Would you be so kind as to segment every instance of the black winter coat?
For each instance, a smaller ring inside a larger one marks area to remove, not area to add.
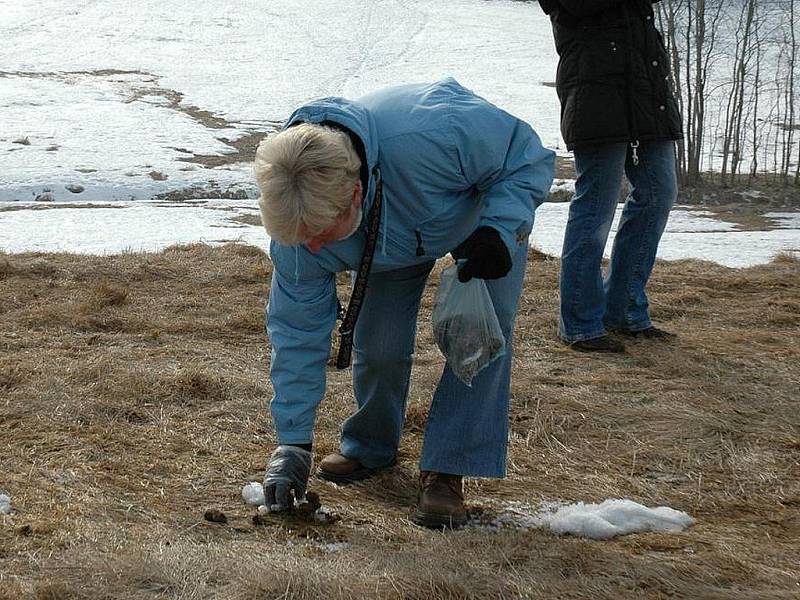
[[[668,57],[661,35],[656,28],[651,4],[660,0],[540,0],[541,7],[551,17],[556,48],[560,58],[556,79],[556,86],[561,105],[561,130],[568,149],[588,143],[629,142],[657,140],[676,140],[681,138],[682,120],[671,87]]]

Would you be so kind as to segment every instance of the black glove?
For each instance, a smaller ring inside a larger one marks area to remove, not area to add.
[[[499,279],[508,274],[512,265],[511,257],[507,248],[496,229],[488,226],[480,226],[451,253],[457,259],[466,259],[467,263],[459,268],[458,277],[460,282],[466,282],[473,278],[484,279]]]
[[[264,483],[265,503],[269,510],[277,512],[292,509],[295,501],[301,500],[305,497],[306,489],[312,463],[312,453],[300,447],[287,445],[280,445],[275,449],[270,458],[267,468]]]

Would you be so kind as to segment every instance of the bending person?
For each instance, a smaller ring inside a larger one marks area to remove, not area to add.
[[[361,287],[363,299],[353,333],[352,375],[356,409],[342,426],[340,452],[322,458],[318,475],[341,484],[357,481],[394,464],[404,420],[420,300],[434,261],[450,252],[466,260],[459,278],[485,278],[505,337],[510,342],[524,274],[534,210],[549,194],[555,155],[544,147],[530,126],[465,89],[452,78],[429,85],[407,85],[385,89],[355,101],[328,97],[297,109],[280,132],[266,139],[258,148],[255,167],[263,222],[272,239],[270,251],[274,267],[267,311],[267,329],[272,348],[271,377],[274,389],[271,411],[279,445],[272,454],[265,475],[265,489],[271,509],[282,510],[304,494],[311,467],[313,436],[317,408],[325,394],[326,368],[337,311],[335,273],[345,271],[369,273],[366,286],[356,281],[353,297]],[[446,366],[432,398],[420,463],[419,499],[413,518],[417,524],[433,527],[457,527],[466,521],[461,477],[501,477],[505,476],[511,350],[480,372],[468,388]]]

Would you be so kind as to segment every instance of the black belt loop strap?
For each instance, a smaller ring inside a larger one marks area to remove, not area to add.
[[[345,369],[350,366],[354,329],[366,291],[368,275],[370,271],[379,232],[382,198],[382,183],[379,169],[375,166],[374,173],[376,180],[375,198],[369,214],[369,222],[366,243],[346,313],[339,328],[340,338],[340,344],[336,362],[337,369]]]

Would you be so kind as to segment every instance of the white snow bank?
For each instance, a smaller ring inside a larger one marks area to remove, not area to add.
[[[239,242],[267,248],[269,240],[262,226],[253,226],[230,220],[247,215],[259,217],[255,200],[197,200],[176,203],[153,201],[114,202],[93,208],[91,203],[72,203],[62,208],[59,203],[49,203],[45,209],[38,203],[0,203],[0,250],[11,252],[75,252],[85,254],[104,254],[131,251],[157,251],[174,244],[201,242],[213,244],[232,242]]]
[[[575,179],[561,179],[555,178],[552,183],[550,190],[551,193],[558,191],[562,191],[572,193],[574,193],[575,189]]]
[[[800,228],[800,212],[770,212],[764,214],[764,217],[774,220],[776,228],[787,229],[796,229]]]
[[[53,203],[19,202],[0,202],[0,252],[72,252],[84,254],[108,254],[129,251],[158,251],[172,244],[202,242],[213,244],[236,242],[251,244],[266,250],[270,241],[262,226],[246,224],[259,221],[256,200],[205,199],[182,202],[146,201],[118,201],[99,205],[89,202]],[[659,258],[670,260],[700,258],[731,267],[744,267],[768,262],[779,252],[799,252],[800,242],[800,213],[769,213],[785,226],[767,231],[735,231],[733,224],[715,219],[711,213],[681,207],[673,209],[658,251]],[[537,211],[530,244],[553,257],[560,255],[570,203],[544,203]],[[619,217],[619,209],[605,251],[609,255]]]
[[[11,499],[8,495],[0,494],[0,514],[6,515],[11,513]]]
[[[521,529],[549,529],[556,533],[602,540],[633,533],[651,531],[679,532],[695,523],[694,519],[686,513],[665,506],[650,508],[632,501],[623,499],[610,499],[598,504],[588,504],[581,502],[568,505],[556,503],[546,503],[536,508],[519,502],[504,502],[502,511],[488,522],[479,518],[472,522],[470,526],[497,531],[504,528]]]

